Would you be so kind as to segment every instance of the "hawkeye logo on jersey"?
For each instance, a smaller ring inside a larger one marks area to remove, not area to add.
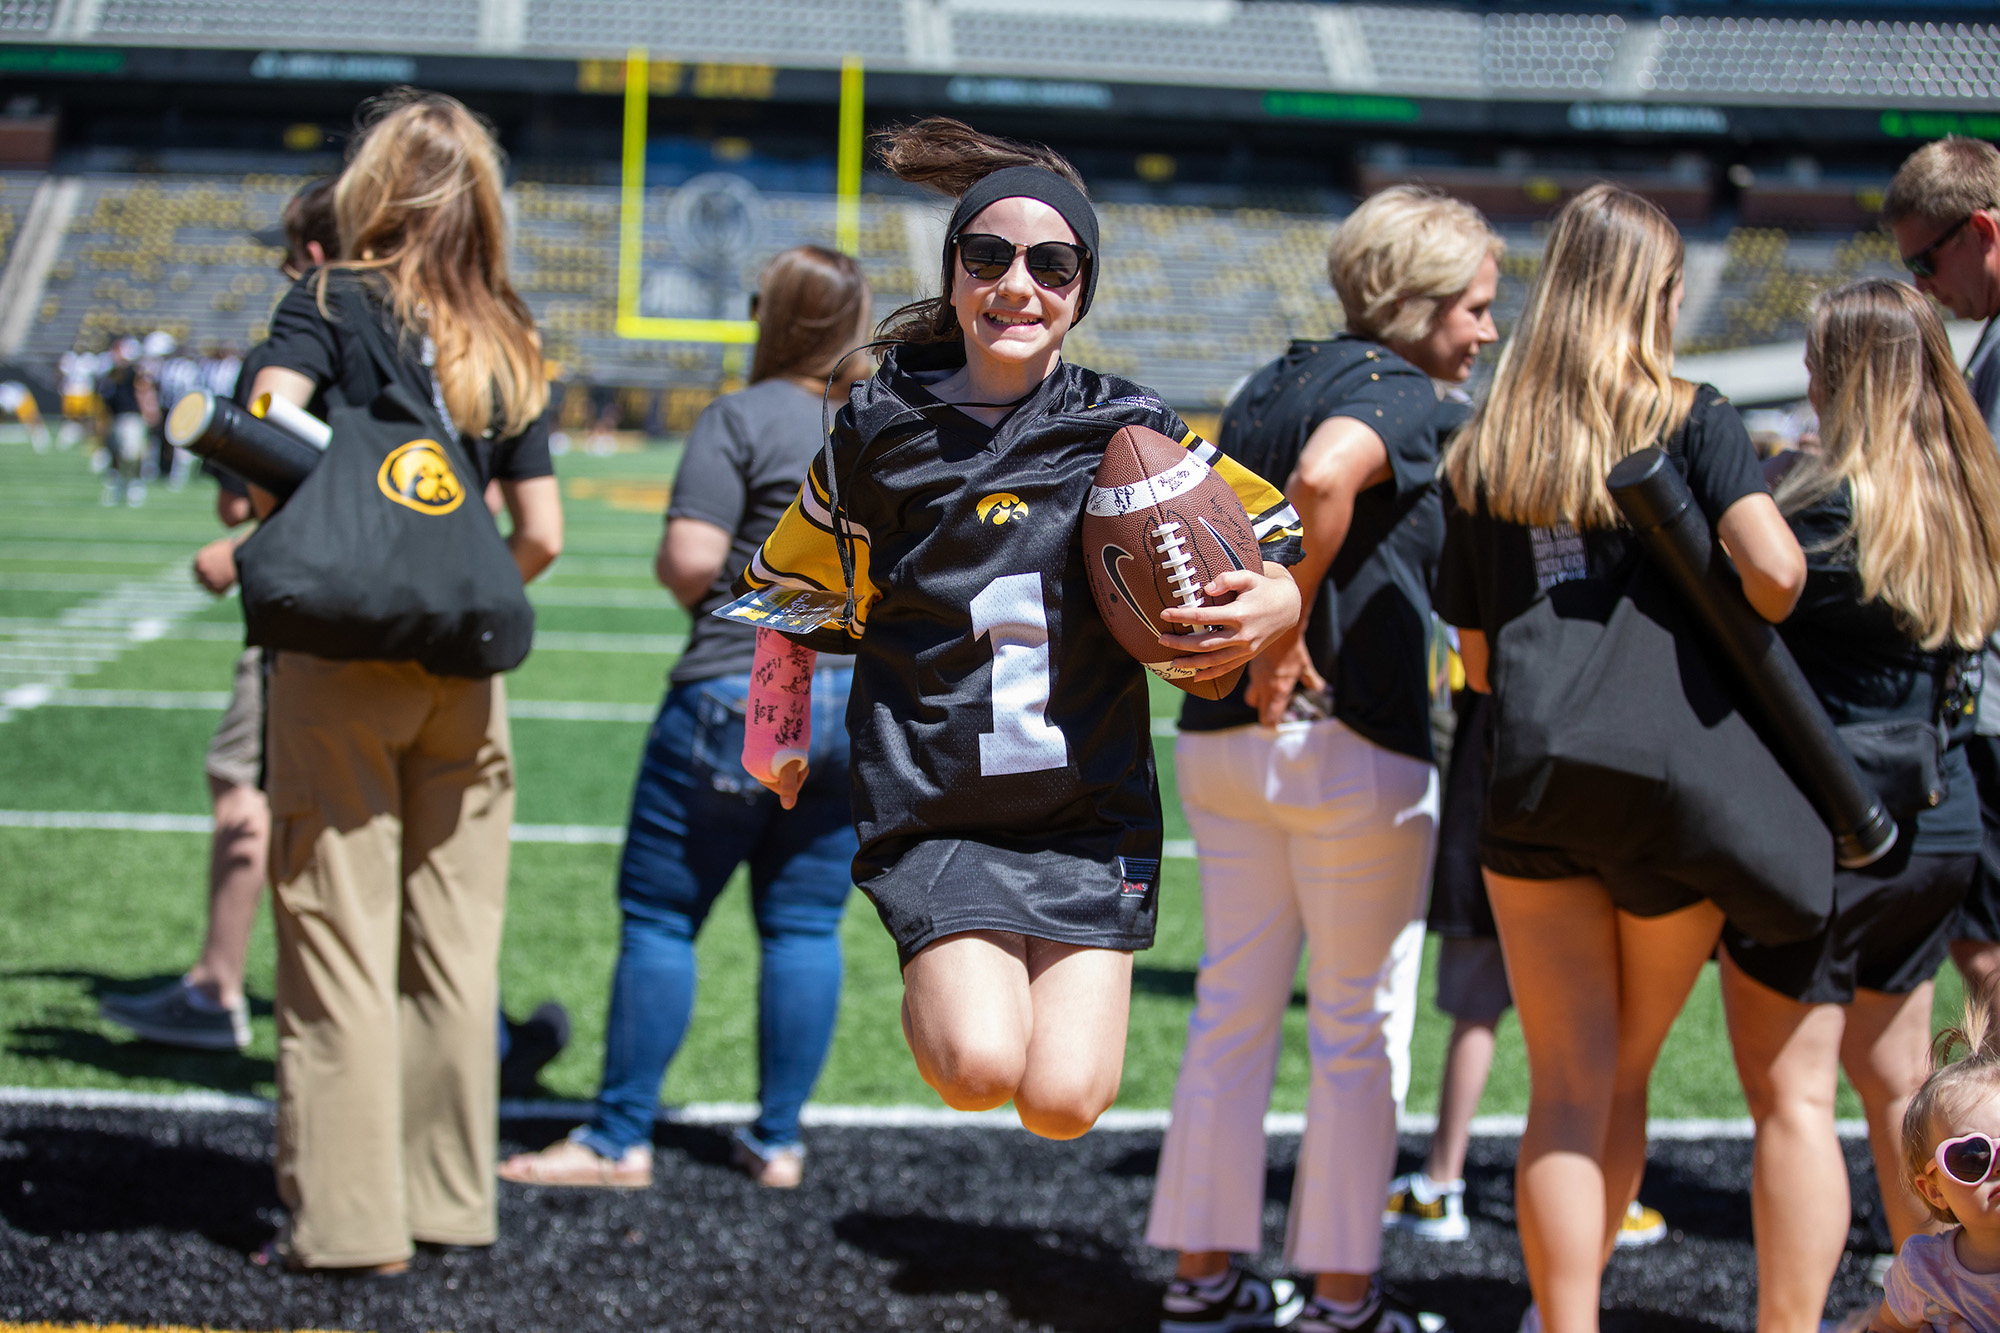
[[[975,510],[983,524],[999,527],[1012,522],[1024,521],[1030,514],[1029,506],[1017,496],[1007,492],[999,492],[984,496],[975,504]]]
[[[424,514],[443,515],[456,510],[464,499],[465,491],[441,446],[431,439],[420,439],[402,445],[389,454],[378,471],[378,486],[389,499]]]

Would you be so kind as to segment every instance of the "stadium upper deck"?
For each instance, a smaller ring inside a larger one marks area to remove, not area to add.
[[[725,6],[685,0],[335,0],[303,7],[280,0],[0,0],[0,42],[555,57],[614,56],[637,44],[686,59],[808,69],[834,67],[850,52],[880,69],[968,76],[1003,76],[1480,99],[1585,99],[1646,105],[1732,103],[1990,109],[2000,93],[2000,29],[1988,6],[1961,19],[1897,19],[1898,6],[1882,5],[1867,17],[1755,15],[1760,6],[1729,6],[1727,14],[1663,16],[1607,3],[1600,12],[1481,12],[1468,8],[1275,0],[734,0]],[[1099,110],[1091,88],[967,88],[969,96]],[[265,77],[342,77],[338,66],[286,65],[273,53]]]

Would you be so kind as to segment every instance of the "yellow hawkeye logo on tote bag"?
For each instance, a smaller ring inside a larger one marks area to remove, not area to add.
[[[450,513],[462,503],[465,491],[441,446],[433,440],[419,439],[396,448],[384,460],[378,472],[378,485],[385,496],[420,513],[439,515]]]

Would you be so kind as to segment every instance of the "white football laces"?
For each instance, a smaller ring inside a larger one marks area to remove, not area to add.
[[[1155,542],[1154,549],[1158,554],[1171,591],[1185,608],[1199,608],[1203,605],[1198,572],[1191,552],[1187,547],[1181,530],[1183,526],[1176,520],[1169,519],[1156,525],[1154,529]],[[1184,633],[1208,632],[1213,626],[1189,625],[1178,631]]]

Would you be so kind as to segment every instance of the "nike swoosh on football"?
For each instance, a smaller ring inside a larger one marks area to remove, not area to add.
[[[1136,558],[1121,548],[1108,543],[1101,551],[1101,556],[1106,572],[1122,598],[1147,627],[1157,635],[1161,632],[1139,604],[1127,584],[1122,573],[1122,562]]]

